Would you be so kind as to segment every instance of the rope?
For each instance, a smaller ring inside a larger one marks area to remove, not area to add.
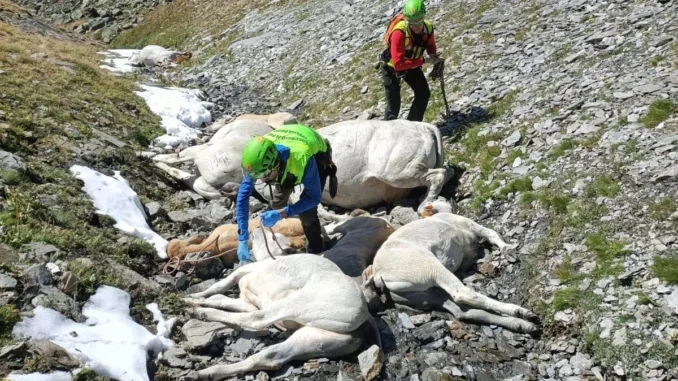
[[[188,275],[192,274],[197,264],[203,262],[222,257],[235,251],[237,251],[238,248],[230,249],[222,253],[213,255],[208,257],[200,258],[193,260],[188,260],[182,259],[178,256],[170,258],[170,259],[163,267],[163,273],[169,275],[173,275],[185,264],[191,264],[190,268],[187,272],[187,276]],[[212,244],[216,244],[216,252],[220,252],[219,246],[219,242],[220,236],[217,236],[208,246]],[[203,251],[188,253],[185,255],[188,256],[197,253],[199,257],[202,254],[206,254],[209,252]]]

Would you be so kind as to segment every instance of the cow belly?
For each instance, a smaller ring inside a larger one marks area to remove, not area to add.
[[[403,188],[396,188],[373,178],[365,181],[353,181],[351,180],[343,181],[340,177],[339,182],[339,188],[336,196],[333,200],[329,194],[329,186],[326,186],[322,199],[323,204],[328,205],[336,206],[348,209],[365,208],[377,205],[384,202],[393,202],[407,196],[411,190]]]

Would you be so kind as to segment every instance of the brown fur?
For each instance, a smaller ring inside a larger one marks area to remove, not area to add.
[[[187,254],[204,251],[214,254],[220,254],[232,249],[237,249],[238,243],[237,224],[227,224],[217,227],[208,237],[200,236],[193,236],[185,240],[174,239],[169,242],[167,248],[167,253],[169,258],[179,257],[184,258]],[[274,233],[279,233],[286,237],[288,246],[295,249],[299,249],[305,247],[305,237],[301,223],[298,218],[288,218],[280,221],[274,225],[272,229]],[[230,267],[238,261],[236,252],[235,251],[221,257],[222,261],[226,267]],[[260,219],[253,219],[249,221],[248,230],[251,234],[254,229],[260,228]],[[250,237],[249,247],[252,248],[252,242]],[[218,238],[218,251],[217,248],[217,236]]]
[[[179,64],[186,61],[190,60],[192,57],[192,53],[190,52],[185,52],[187,53],[183,53],[172,56],[172,58],[170,60],[174,63]]]

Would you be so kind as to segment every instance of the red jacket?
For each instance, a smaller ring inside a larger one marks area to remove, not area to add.
[[[417,68],[423,65],[424,61],[423,57],[412,59],[407,59],[405,56],[406,52],[405,41],[405,33],[400,30],[395,30],[391,33],[390,40],[390,53],[394,66],[395,71],[404,71],[404,70]],[[434,34],[429,36],[427,43],[426,50],[429,55],[434,55],[437,51]],[[409,42],[412,43],[412,37]]]

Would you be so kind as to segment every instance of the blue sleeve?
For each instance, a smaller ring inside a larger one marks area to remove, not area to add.
[[[239,241],[249,240],[248,239],[249,204],[249,198],[253,191],[254,183],[249,175],[245,174],[244,178],[240,185],[236,201],[236,221],[238,226],[239,236]]]
[[[284,210],[288,216],[293,216],[315,207],[320,203],[322,196],[320,188],[320,182],[318,169],[314,157],[311,157],[306,166],[303,179],[304,190],[298,202],[292,205],[286,206]]]

